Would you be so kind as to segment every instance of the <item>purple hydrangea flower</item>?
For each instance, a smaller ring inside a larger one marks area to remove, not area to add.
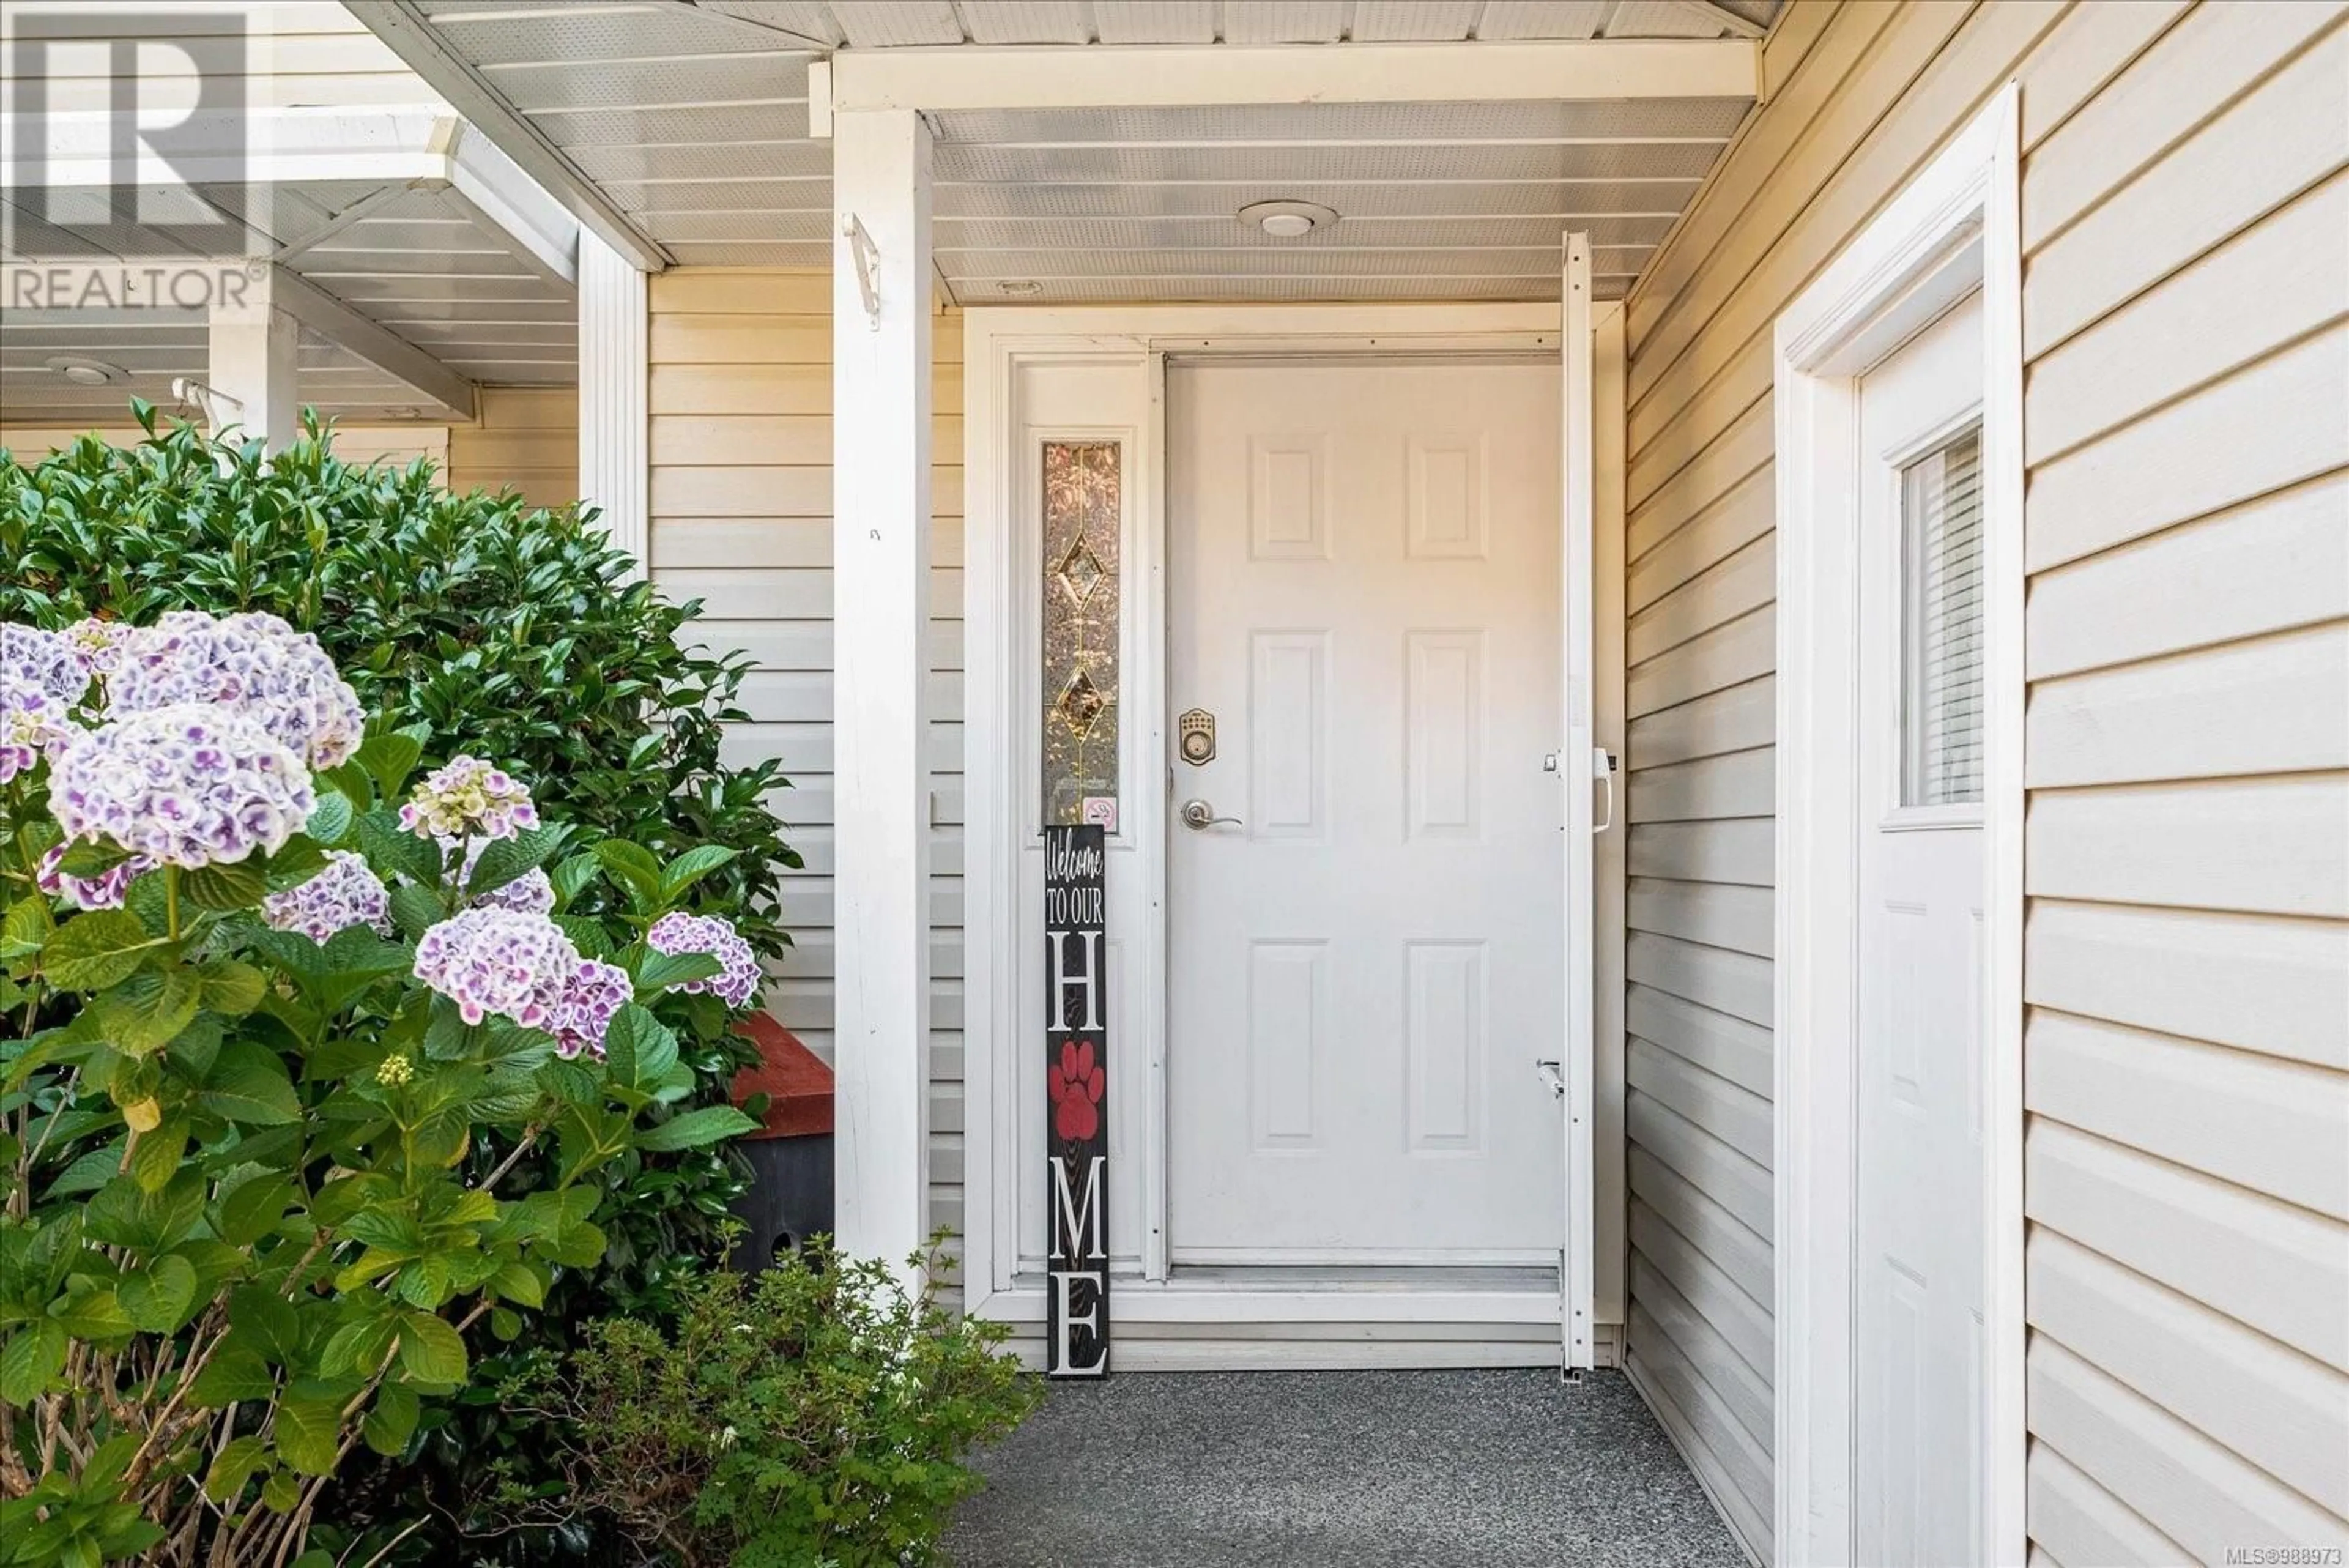
[[[0,685],[32,687],[65,710],[80,700],[89,682],[89,670],[70,641],[65,637],[33,627],[9,622],[0,624]]]
[[[473,1025],[493,1012],[527,1027],[544,1028],[584,961],[564,930],[547,917],[495,909],[468,909],[428,929],[418,944],[413,973],[429,988],[457,1002],[463,1021]]]
[[[92,618],[82,619],[60,635],[75,652],[85,670],[99,679],[110,675],[119,665],[135,628],[119,622]]]
[[[199,611],[172,611],[126,639],[108,683],[109,711],[115,717],[188,703],[211,703],[245,712],[310,767],[331,768],[348,759],[360,746],[365,718],[357,698],[312,634],[297,631],[275,616],[253,611],[219,619]]]
[[[418,835],[442,840],[508,838],[539,826],[538,815],[527,789],[490,762],[461,754],[429,775],[412,793],[411,799],[399,809],[402,827]]]
[[[543,868],[533,867],[518,877],[469,900],[469,907],[501,909],[522,913],[543,915],[553,913],[557,899],[550,877]],[[464,857],[457,877],[458,887],[469,882],[490,840],[486,838],[467,839]],[[443,839],[440,844],[445,855],[458,841]]]
[[[0,622],[0,784],[35,767],[42,754],[79,732],[69,713],[88,686],[89,675],[70,643],[63,637],[30,626]]]
[[[150,857],[135,855],[94,877],[80,877],[61,872],[59,866],[71,846],[61,843],[48,851],[36,869],[36,883],[45,894],[64,898],[84,911],[116,909],[125,902],[130,883],[156,864]]]
[[[52,759],[50,809],[68,840],[102,839],[161,864],[189,867],[238,861],[257,851],[274,854],[305,824],[316,803],[303,762],[255,721],[234,709],[191,703],[130,713],[60,749]]]
[[[347,851],[329,851],[329,864],[310,879],[286,891],[267,895],[262,905],[263,920],[274,929],[299,933],[322,945],[340,930],[364,925],[388,938],[392,931],[388,912],[388,891],[360,855]]]
[[[0,677],[0,784],[36,765],[44,753],[54,753],[83,732],[71,721],[66,704],[40,687],[24,680]]]
[[[730,922],[720,917],[672,912],[658,919],[647,933],[647,944],[663,954],[706,953],[716,957],[723,967],[719,976],[679,982],[671,989],[716,994],[735,1009],[746,1005],[758,990],[761,970],[755,954]]]
[[[605,1054],[605,1037],[612,1018],[633,999],[633,985],[626,970],[599,961],[583,960],[564,987],[543,1026],[556,1037],[558,1054],[569,1059],[586,1054],[600,1058]]]

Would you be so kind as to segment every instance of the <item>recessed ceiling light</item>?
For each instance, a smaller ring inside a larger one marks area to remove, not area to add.
[[[1253,203],[1240,209],[1237,217],[1244,223],[1258,227],[1266,235],[1278,239],[1294,239],[1337,222],[1340,214],[1325,205],[1299,201],[1271,201]]]
[[[47,366],[75,384],[81,386],[101,386],[127,379],[128,371],[119,366],[78,356],[61,356],[47,359]]]
[[[1032,279],[1009,279],[999,281],[998,289],[1005,295],[1026,296],[1041,294],[1043,285],[1039,281]]]

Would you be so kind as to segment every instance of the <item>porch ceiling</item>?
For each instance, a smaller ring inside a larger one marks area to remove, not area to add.
[[[0,264],[143,264],[195,257],[274,262],[306,280],[334,303],[419,353],[425,388],[400,377],[396,355],[380,366],[312,321],[303,323],[298,396],[328,415],[350,418],[447,417],[448,409],[427,389],[440,370],[477,384],[569,384],[576,379],[575,288],[570,276],[576,223],[440,103],[336,115],[347,137],[308,168],[258,167],[247,178],[143,189],[135,221],[111,215],[103,192],[55,182],[56,223],[42,221],[41,192],[16,186],[0,190]],[[206,379],[210,348],[204,311],[94,306],[42,309],[13,306],[0,313],[0,420],[23,425],[119,420],[131,395],[175,409],[174,379]],[[276,110],[257,143],[297,143],[306,110]],[[60,373],[64,359],[92,361],[112,372],[104,383],[80,384]],[[227,218],[242,230],[242,240],[204,229]],[[339,167],[363,177],[331,178]]]
[[[957,303],[1163,300],[1551,299],[1558,295],[1558,234],[1570,226],[1592,231],[1599,296],[1620,295],[1719,155],[1752,102],[1736,98],[1599,101],[1305,105],[1195,109],[946,111],[933,114],[936,269]],[[594,0],[523,8],[501,0],[354,0],[353,7],[463,109],[487,99],[508,119],[507,151],[551,159],[671,262],[704,265],[829,265],[831,146],[805,134],[808,64],[832,53],[927,47],[1461,43],[1755,36],[1774,18],[1777,0]],[[1339,222],[1297,240],[1274,240],[1235,215],[1247,203],[1287,198],[1335,210]]]

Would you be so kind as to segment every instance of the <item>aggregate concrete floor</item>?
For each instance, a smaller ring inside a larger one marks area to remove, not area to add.
[[[1664,1433],[1620,1373],[1599,1372],[1566,1386],[1555,1372],[1511,1370],[1389,1373],[1132,1374],[1098,1386],[1059,1385],[1026,1427],[976,1461],[989,1484],[963,1504],[946,1542],[953,1568],[1542,1568],[1547,1565],[1736,1568],[1744,1561]]]

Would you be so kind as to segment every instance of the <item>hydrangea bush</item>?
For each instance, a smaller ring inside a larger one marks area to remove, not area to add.
[[[373,723],[421,742],[420,772],[435,772],[464,754],[492,762],[571,829],[564,855],[512,881],[489,878],[473,901],[554,916],[587,958],[611,960],[673,902],[665,870],[717,854],[690,888],[695,911],[723,913],[761,960],[782,953],[781,876],[801,862],[785,840],[786,782],[772,758],[737,759],[720,750],[727,723],[745,718],[749,655],[713,650],[690,603],[673,603],[609,542],[591,509],[535,507],[518,495],[451,492],[426,460],[403,466],[343,461],[315,420],[288,448],[265,455],[259,441],[215,441],[132,400],[145,438],[115,445],[92,435],[38,461],[0,462],[0,618],[60,632],[86,670],[46,651],[41,668],[81,683],[120,664],[122,627],[153,627],[170,611],[268,612],[316,638]],[[600,1266],[563,1272],[516,1340],[485,1349],[483,1376],[444,1408],[426,1407],[416,1453],[337,1482],[346,1498],[388,1518],[432,1520],[402,1551],[433,1562],[492,1556],[508,1567],[597,1555],[605,1543],[576,1537],[523,1540],[455,1498],[492,1467],[525,1484],[560,1490],[548,1433],[504,1407],[492,1388],[502,1363],[577,1345],[587,1323],[616,1312],[665,1317],[698,1260],[722,1254],[729,1206],[749,1179],[740,1154],[721,1142],[674,1154],[610,1187],[596,1219],[607,1240]],[[654,1005],[697,1080],[681,1107],[723,1104],[731,1073],[756,1052],[730,1032],[727,1002],[707,992],[664,992]],[[40,754],[45,726],[81,698],[47,694],[0,709],[0,782]],[[559,1150],[544,1137],[523,1155],[510,1181],[559,1180]],[[602,875],[556,896],[563,861],[608,848]],[[413,878],[372,846],[338,839],[336,847],[365,851],[390,900]],[[78,862],[100,898],[116,902],[137,872]],[[499,1532],[493,1542],[460,1541],[473,1530]],[[55,892],[77,885],[53,868]]]
[[[484,1353],[515,1337],[564,1280],[603,1261],[606,1197],[664,1159],[748,1131],[750,1118],[707,1096],[665,1016],[741,1004],[743,941],[725,919],[681,908],[734,851],[704,846],[665,859],[621,838],[575,852],[570,826],[543,821],[523,779],[464,755],[412,786],[420,737],[368,722],[316,639],[264,613],[214,618],[181,611],[146,627],[0,628],[0,1564],[323,1564],[356,1546],[331,1484],[359,1450],[411,1458],[440,1412],[480,1381]],[[592,918],[573,911],[599,885],[612,908]]]

